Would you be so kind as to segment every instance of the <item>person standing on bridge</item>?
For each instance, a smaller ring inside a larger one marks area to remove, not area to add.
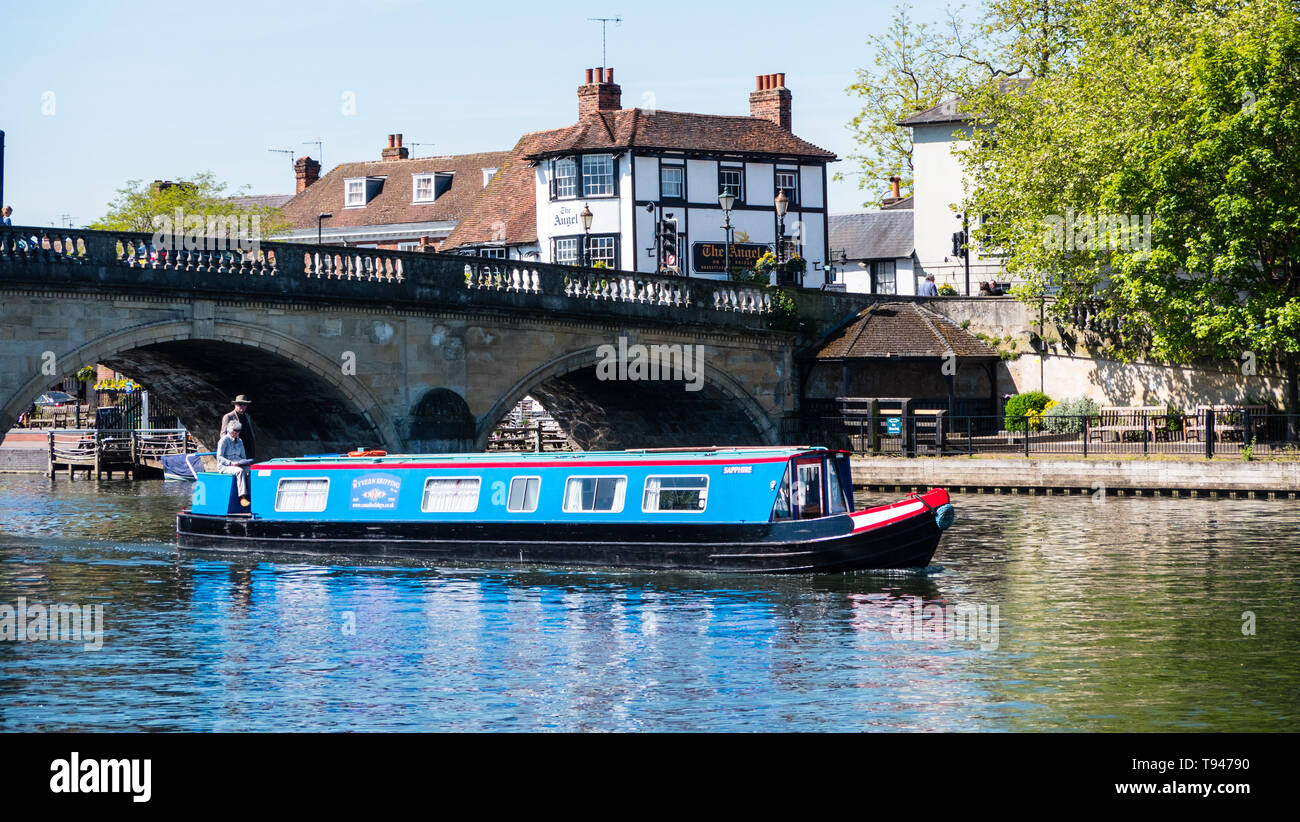
[[[938,291],[935,282],[934,273],[929,273],[921,284],[918,290],[918,295],[925,297],[933,297],[938,296]]]
[[[226,433],[219,442],[217,449],[217,460],[221,473],[234,474],[241,507],[250,507],[249,493],[250,467],[254,460],[247,458],[243,444],[240,439],[241,426],[237,421],[229,423]]]
[[[12,210],[11,206],[4,206],[0,211],[0,225],[11,226],[12,222],[11,218]]]
[[[223,416],[219,430],[224,433],[232,422],[238,422],[242,430],[242,443],[247,459],[257,459],[255,430],[248,411],[250,401],[245,395],[241,394],[234,399],[234,409]]]

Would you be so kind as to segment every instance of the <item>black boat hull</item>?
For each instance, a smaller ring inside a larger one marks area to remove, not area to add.
[[[307,521],[289,522],[237,516],[210,516],[181,512],[177,517],[177,544],[183,549],[268,552],[303,555],[406,557],[452,561],[594,566],[662,570],[703,570],[719,572],[803,573],[927,567],[930,563],[942,533],[931,504],[915,514],[867,527],[857,526],[848,514],[795,522],[680,525],[613,524],[430,523],[408,522],[376,523]]]

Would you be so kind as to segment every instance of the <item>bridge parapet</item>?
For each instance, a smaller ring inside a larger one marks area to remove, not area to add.
[[[677,322],[699,322],[762,328],[772,300],[766,288],[746,284],[612,270],[431,253],[378,250],[266,241],[239,248],[237,239],[219,236],[190,239],[191,250],[158,248],[151,233],[0,226],[0,282],[134,289],[145,288],[255,296],[333,298],[357,301],[443,303],[465,306],[536,308],[582,313],[611,314]]]

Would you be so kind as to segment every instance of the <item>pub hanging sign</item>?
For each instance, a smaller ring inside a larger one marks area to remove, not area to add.
[[[692,260],[694,272],[725,272],[727,248],[725,243],[713,242],[694,242],[692,246]],[[730,247],[730,262],[732,267],[752,269],[760,257],[770,249],[766,245],[746,243],[732,243]]]

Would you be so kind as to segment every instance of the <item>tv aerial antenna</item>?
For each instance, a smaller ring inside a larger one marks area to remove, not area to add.
[[[435,143],[429,142],[409,142],[405,145],[412,147],[431,147],[435,145]],[[414,155],[411,159],[415,159]]]
[[[618,16],[614,17],[607,17],[587,18],[589,22],[600,22],[602,27],[602,64],[603,68],[608,66],[606,50],[606,24],[613,23],[621,26],[622,18]]]
[[[292,149],[276,149],[272,148],[267,150],[276,153],[287,154],[289,157],[291,165],[292,165],[295,159],[294,152]]]
[[[318,152],[317,161],[321,163],[322,168],[324,167],[323,158],[323,142],[322,138],[316,137],[304,142],[303,145],[316,145]]]

